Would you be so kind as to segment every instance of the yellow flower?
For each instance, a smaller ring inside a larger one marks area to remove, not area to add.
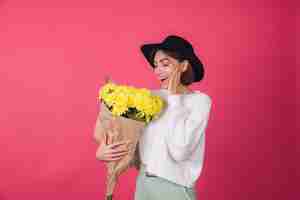
[[[113,115],[118,116],[123,116],[129,114],[136,119],[138,119],[147,123],[156,118],[164,106],[164,101],[158,96],[152,94],[151,91],[145,88],[140,88],[140,89],[130,86],[123,85],[119,85],[109,82],[100,88],[98,98],[103,100],[109,107]],[[132,110],[134,110],[134,116],[132,116]]]

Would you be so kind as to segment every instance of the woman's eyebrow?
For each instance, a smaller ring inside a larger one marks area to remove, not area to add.
[[[169,60],[168,61],[170,60],[167,58],[163,58],[158,61],[161,62],[165,60]],[[154,65],[155,64],[158,62],[154,61]]]

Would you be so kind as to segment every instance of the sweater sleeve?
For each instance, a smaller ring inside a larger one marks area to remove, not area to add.
[[[192,110],[187,109],[182,102],[182,96],[174,94],[168,96],[168,99],[170,110],[168,118],[168,131],[165,140],[168,148],[168,152],[175,161],[182,161],[188,159],[191,154],[195,149],[200,142],[201,138],[204,133],[207,126],[210,111],[211,107],[211,99],[208,95],[204,94],[193,104]]]

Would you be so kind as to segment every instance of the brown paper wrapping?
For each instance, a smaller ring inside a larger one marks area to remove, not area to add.
[[[119,128],[117,132],[118,136],[115,136],[115,142],[126,140],[130,140],[132,147],[128,154],[120,159],[115,161],[107,162],[107,173],[106,182],[107,186],[106,191],[106,200],[111,200],[119,175],[127,169],[134,166],[139,170],[140,164],[140,159],[138,151],[138,142],[141,134],[146,124],[143,122],[123,117],[117,116],[113,116],[111,112],[104,103],[105,102],[101,101],[101,110],[99,116],[100,123],[98,125],[98,130],[102,135],[106,133],[107,134],[112,133],[112,131],[107,132],[109,120],[116,120]]]

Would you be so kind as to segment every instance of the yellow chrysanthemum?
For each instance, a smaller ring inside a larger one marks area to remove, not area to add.
[[[142,120],[148,123],[153,119],[157,117],[158,113],[163,109],[164,103],[161,97],[152,94],[150,90],[143,88],[139,89],[131,86],[119,85],[109,82],[102,87],[99,91],[99,94],[98,98],[103,100],[111,109],[112,115],[120,116],[129,112],[129,109],[136,109],[136,113],[135,118]]]

